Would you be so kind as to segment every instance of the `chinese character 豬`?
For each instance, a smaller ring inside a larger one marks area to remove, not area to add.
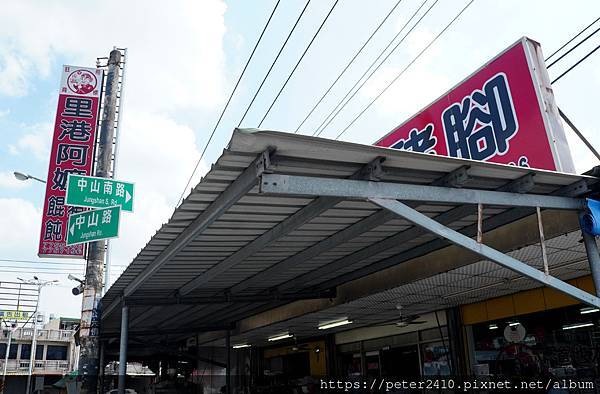
[[[88,98],[74,97],[67,97],[65,103],[65,107],[61,115],[64,116],[86,118],[93,118],[92,109],[92,100]]]
[[[91,127],[90,123],[83,120],[79,121],[74,119],[75,120],[70,121],[63,119],[60,124],[62,131],[58,138],[60,141],[67,135],[71,140],[85,142],[89,140],[91,135]]]
[[[62,240],[62,221],[58,220],[54,221],[55,220],[47,220],[44,225],[44,235],[43,240],[60,241]]]
[[[68,174],[74,174],[85,175],[85,171],[76,169],[66,169],[56,168],[53,174],[51,188],[53,190],[65,190],[66,186],[67,178]]]
[[[64,197],[60,196],[50,196],[48,199],[48,205],[46,214],[49,216],[58,217],[64,216],[65,209],[64,202]]]
[[[448,152],[448,156],[479,160],[485,160],[497,155],[503,155],[508,151],[509,141],[518,132],[518,123],[507,80],[505,74],[499,73],[484,83],[483,90],[476,90],[470,95],[463,98],[462,103],[456,103],[447,108],[442,115],[443,126],[446,136]]]
[[[431,123],[421,130],[414,128],[410,131],[407,139],[400,139],[393,145],[390,147],[397,149],[416,152],[429,153],[436,153],[434,149],[437,143],[437,138],[433,135],[434,125]]]
[[[113,185],[112,181],[105,180],[104,182],[103,189],[103,193],[106,194],[111,195],[113,190]]]
[[[125,192],[124,191],[124,184],[120,183],[116,183],[116,190],[115,195],[118,197],[124,197]]]
[[[73,161],[72,165],[82,166],[86,164],[87,158],[87,152],[89,148],[88,146],[82,145],[60,143],[58,145],[58,149],[56,161],[56,164],[59,165],[64,162],[69,161]]]
[[[101,223],[105,224],[109,224],[111,221],[111,210],[105,210],[102,215],[102,219]]]

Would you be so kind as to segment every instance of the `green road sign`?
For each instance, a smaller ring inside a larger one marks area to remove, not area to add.
[[[121,209],[120,205],[112,207],[97,209],[69,215],[67,237],[66,244],[71,245],[90,242],[105,239],[117,237],[119,230],[119,222]]]
[[[65,204],[72,206],[96,208],[102,208],[120,205],[123,211],[133,212],[134,184],[105,178],[68,174]]]

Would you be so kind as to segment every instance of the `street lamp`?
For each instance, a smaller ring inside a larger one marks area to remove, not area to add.
[[[30,179],[32,179],[42,183],[46,183],[46,181],[37,177],[27,174],[22,173],[17,171],[15,171],[14,174],[15,178],[21,181],[26,181]]]

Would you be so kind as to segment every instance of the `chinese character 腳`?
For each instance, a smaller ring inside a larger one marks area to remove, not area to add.
[[[92,109],[92,100],[88,98],[76,97],[67,97],[65,103],[65,107],[61,115],[64,116],[74,117],[89,118],[93,118]]]
[[[115,195],[118,197],[124,197],[124,184],[120,183],[116,183],[116,190]]]
[[[433,135],[434,125],[431,123],[421,130],[414,128],[410,131],[407,139],[401,139],[391,146],[392,148],[415,152],[430,153],[437,153],[433,150],[437,143],[437,138]]]
[[[90,215],[88,217],[87,227],[96,227],[98,224],[98,215],[95,211],[91,211]]]
[[[106,194],[111,195],[113,190],[113,185],[112,181],[110,181],[106,180],[105,182],[104,180],[103,193]]]
[[[46,214],[49,216],[60,217],[64,216],[65,209],[64,202],[64,197],[60,196],[50,196],[48,199],[48,203],[47,210]]]
[[[57,166],[66,161],[72,161],[72,165],[82,166],[86,164],[87,158],[87,154],[89,147],[84,145],[69,144],[59,143],[58,148],[56,162]]]
[[[105,210],[102,215],[102,219],[101,223],[106,224],[110,224],[111,220],[111,214],[112,214],[111,210]]]
[[[62,221],[58,220],[54,221],[55,220],[47,220],[44,225],[44,235],[43,240],[60,241],[62,240]]]
[[[508,151],[509,141],[518,132],[518,123],[507,80],[505,74],[499,73],[484,83],[483,90],[474,90],[471,95],[464,97],[461,103],[456,103],[447,108],[442,115],[442,122],[446,137],[449,156],[478,160],[485,160],[497,155],[503,155]]]
[[[91,183],[90,187],[90,191],[92,192],[99,193],[100,187],[100,182],[97,181],[99,180],[94,179]]]
[[[89,141],[91,135],[91,131],[92,127],[89,122],[83,120],[79,121],[74,119],[75,120],[70,121],[63,119],[60,124],[62,131],[58,138],[60,141],[67,135],[71,140],[84,142]]]
[[[85,171],[76,169],[66,169],[56,168],[53,174],[51,188],[53,190],[65,190],[66,186],[67,178],[68,174],[72,174],[85,175]]]

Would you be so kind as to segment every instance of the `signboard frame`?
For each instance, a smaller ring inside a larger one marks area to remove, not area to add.
[[[575,173],[575,168],[553,93],[549,76],[544,61],[540,44],[533,40],[526,37],[522,37],[451,88],[379,139],[373,145],[393,148],[394,142],[408,136],[407,127],[412,124],[418,131],[426,127],[424,119],[421,126],[417,126],[420,117],[426,118],[428,110],[442,102],[446,99],[446,110],[455,103],[449,98],[456,90],[460,89],[472,79],[478,76],[519,44],[523,46],[524,54],[533,88],[537,101],[537,109],[541,118],[555,169],[534,166],[530,167],[548,170],[570,173]],[[495,157],[500,157],[508,153],[508,151],[483,160],[495,163],[509,165],[509,163],[492,161]],[[445,110],[436,115],[441,118]],[[454,157],[447,154],[439,154],[448,157]],[[503,71],[495,71],[495,76]],[[442,141],[441,145],[445,145],[447,141]],[[442,119],[435,119],[438,123]],[[483,89],[480,85],[477,89]],[[517,132],[522,131],[520,127]]]
[[[121,204],[121,211],[126,212],[134,212],[135,183],[131,182],[122,181],[111,178],[106,178],[87,175],[75,175],[78,177],[82,177],[95,180],[99,180],[103,182],[108,181],[122,184],[131,185],[132,189],[131,198],[131,210],[126,209],[125,210]],[[69,174],[67,178],[67,187],[65,193],[65,204],[71,206],[77,207],[97,209],[102,208],[107,208],[115,206],[120,204],[98,205],[86,205],[69,202],[69,186],[71,178],[71,174]]]
[[[82,209],[78,207],[69,207],[64,203],[67,177],[69,173],[74,172],[89,175],[93,173],[96,150],[96,141],[99,128],[100,109],[104,72],[98,68],[63,65],[61,69],[61,79],[52,136],[52,141],[39,237],[38,250],[38,257],[65,258],[85,258],[86,246],[66,245],[66,239],[69,215]]]
[[[94,209],[89,210],[80,212],[69,216],[69,220],[67,224],[67,237],[65,241],[69,246],[82,244],[86,244],[91,242],[100,241],[111,239],[118,238],[120,232],[121,216],[122,211],[121,206],[117,205],[109,207]],[[111,209],[115,209],[113,208],[117,208],[118,213],[117,220],[117,227],[116,234],[112,236],[108,237],[96,238],[73,243],[68,243],[69,237],[69,224],[72,218],[83,215],[91,214],[95,212],[97,213],[105,211]]]

